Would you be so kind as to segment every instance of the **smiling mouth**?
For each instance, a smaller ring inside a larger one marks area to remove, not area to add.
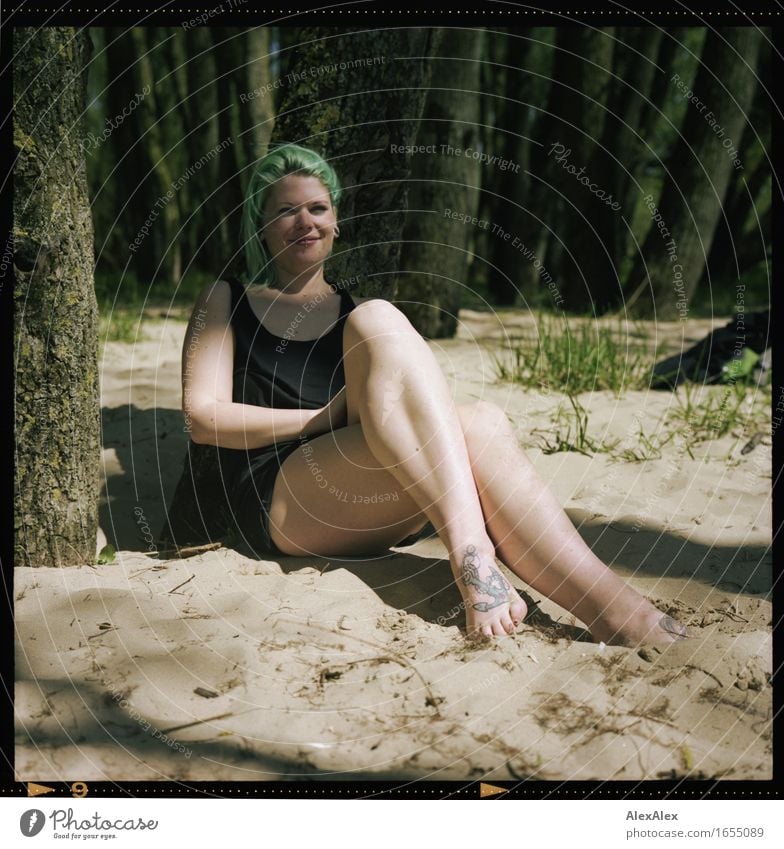
[[[309,245],[314,243],[318,241],[318,237],[304,237],[297,240],[292,240],[291,244],[300,245]]]

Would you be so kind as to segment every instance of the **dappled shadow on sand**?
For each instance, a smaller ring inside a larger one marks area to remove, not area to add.
[[[209,723],[195,721],[171,728],[171,721],[163,716],[151,716],[132,707],[132,698],[119,700],[105,685],[85,679],[64,677],[56,679],[18,680],[16,686],[16,773],[18,781],[108,781],[199,781],[212,780],[277,781],[314,779],[320,772],[301,759],[289,761],[261,753],[238,734],[225,735],[215,731]],[[225,720],[236,714],[232,713],[221,717]],[[250,712],[238,707],[236,713]]]
[[[597,555],[625,578],[676,578],[681,581],[694,581],[732,594],[765,595],[771,590],[772,560],[770,548],[762,545],[732,546],[712,546],[685,539],[676,533],[619,522],[581,520],[579,511],[569,511],[572,520],[587,543]],[[343,568],[355,575],[374,591],[385,604],[419,616],[426,621],[446,625],[463,625],[464,618],[459,591],[455,585],[447,560],[418,553],[426,546],[428,555],[438,543],[433,540],[426,540],[408,549],[392,550],[376,558],[315,558],[285,557],[276,560],[286,574],[309,566],[322,571]],[[535,606],[542,595],[529,589],[524,594],[530,613],[542,628],[570,628],[564,623],[554,622]],[[578,639],[586,637],[580,629],[571,629],[568,634],[563,630],[560,635]]]
[[[142,409],[130,404],[117,407],[102,407],[102,444],[105,454],[105,473],[99,505],[99,523],[109,542],[119,551],[148,551],[151,544],[149,533],[155,538],[164,521],[167,509],[181,472],[189,436],[183,429],[183,416],[180,410],[160,408]]]

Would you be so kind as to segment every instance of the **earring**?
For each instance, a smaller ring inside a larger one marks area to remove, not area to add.
[[[339,228],[337,225],[334,227],[333,234],[334,238],[339,238],[340,232]]]

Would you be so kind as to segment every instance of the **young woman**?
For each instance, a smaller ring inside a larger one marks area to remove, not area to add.
[[[488,402],[456,406],[430,348],[396,306],[380,298],[352,299],[340,281],[329,284],[323,267],[339,234],[337,211],[341,190],[335,172],[318,154],[299,145],[279,146],[258,162],[249,185],[243,212],[243,234],[251,288],[231,279],[205,286],[194,309],[183,348],[183,409],[194,441],[221,447],[225,485],[239,529],[265,553],[332,557],[376,554],[422,531],[429,519],[447,549],[454,577],[464,600],[468,635],[489,638],[513,633],[527,613],[525,604],[496,566],[496,556],[524,581],[582,619],[595,639],[617,644],[666,643],[685,637],[685,629],[624,583],[591,552],[520,449],[503,410]]]

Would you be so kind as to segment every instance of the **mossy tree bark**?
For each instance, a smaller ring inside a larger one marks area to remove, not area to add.
[[[630,310],[637,316],[670,319],[686,316],[689,304],[705,266],[734,164],[730,145],[740,145],[756,85],[755,71],[761,33],[753,27],[734,27],[710,30],[705,40],[699,68],[693,88],[706,108],[690,104],[677,141],[668,159],[661,194],[656,203],[664,230],[655,223],[651,224],[630,278]]]
[[[86,101],[85,66],[92,49],[86,31],[68,27],[16,28],[14,32],[14,178],[15,432],[15,563],[26,566],[72,566],[95,561],[100,466],[97,313],[93,279],[93,230],[88,195],[84,155],[80,145],[82,116]]]
[[[432,62],[432,79],[439,83],[429,90],[417,138],[417,146],[426,145],[426,151],[413,156],[408,212],[404,229],[401,269],[396,297],[396,304],[421,334],[428,338],[447,338],[455,335],[463,290],[469,283],[470,248],[476,235],[471,225],[444,215],[446,209],[469,217],[476,216],[482,165],[465,152],[480,151],[479,137],[480,71],[485,32],[477,28],[447,29],[440,43],[439,57]]]

